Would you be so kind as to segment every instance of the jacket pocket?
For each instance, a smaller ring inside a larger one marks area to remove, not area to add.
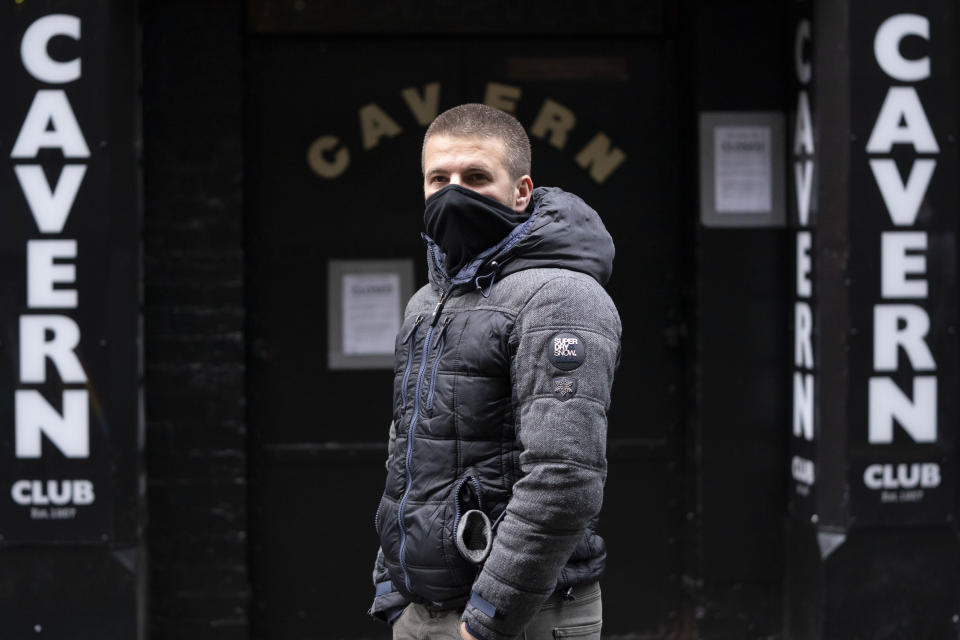
[[[489,553],[492,544],[493,532],[490,520],[484,510],[483,489],[478,479],[470,471],[458,481],[454,491],[454,519],[452,526],[454,545],[460,557],[473,565],[482,565]]]
[[[400,413],[404,413],[407,397],[407,388],[414,358],[414,353],[416,350],[416,334],[419,326],[423,319],[423,315],[418,315],[413,324],[401,341],[401,344],[406,345],[407,353],[405,367],[401,380],[400,391]]]
[[[481,484],[472,469],[467,469],[462,476],[455,481],[446,502],[447,507],[445,511],[448,519],[443,528],[443,538],[441,542],[444,557],[451,576],[455,583],[471,583],[476,575],[477,566],[462,556],[456,543],[457,528],[463,514],[472,509],[482,509],[483,500]]]
[[[471,509],[476,509],[483,510],[483,506],[482,487],[478,479],[473,475],[470,469],[467,473],[459,479],[454,489],[453,495],[454,507],[454,516],[453,527],[455,531],[459,523],[460,517],[467,511]]]
[[[556,639],[569,638],[576,638],[584,640],[600,640],[601,636],[602,621],[589,624],[574,626],[556,627],[553,631],[553,637]]]
[[[447,328],[452,318],[449,315],[444,321],[439,333],[439,337],[437,340],[437,347],[431,371],[430,378],[429,389],[427,399],[427,408],[432,411],[435,394],[436,382],[439,367],[439,363],[445,346],[445,336]]]

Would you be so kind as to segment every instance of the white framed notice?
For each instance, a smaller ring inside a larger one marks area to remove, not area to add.
[[[705,226],[724,227],[761,227],[784,226],[786,218],[785,211],[784,130],[783,115],[777,112],[701,112],[700,117],[700,199],[701,221]]]
[[[390,368],[393,363],[393,354],[396,335],[401,325],[403,308],[412,293],[413,271],[412,260],[371,261],[365,260],[331,260],[328,264],[328,368],[333,369],[367,369]]]

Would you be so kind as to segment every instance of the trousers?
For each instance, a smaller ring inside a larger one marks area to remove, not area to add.
[[[600,640],[602,623],[602,601],[599,583],[574,587],[569,597],[556,593],[552,594],[516,640],[553,640],[563,638],[575,638],[579,640]],[[433,611],[422,605],[413,603],[407,606],[393,625],[393,640],[461,640],[460,630],[460,610]]]

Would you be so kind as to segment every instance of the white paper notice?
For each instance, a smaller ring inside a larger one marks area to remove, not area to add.
[[[342,282],[343,310],[342,324],[343,340],[343,354],[348,355],[380,355],[393,353],[395,338],[401,323],[401,291],[400,275],[395,273],[369,273],[367,274],[344,274]]]
[[[772,211],[771,144],[771,129],[766,126],[719,126],[714,129],[715,209],[718,213],[768,213]]]

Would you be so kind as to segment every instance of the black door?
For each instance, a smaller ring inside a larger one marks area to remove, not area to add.
[[[391,371],[327,369],[327,261],[413,259],[416,287],[426,281],[420,232],[422,211],[420,144],[436,91],[440,110],[465,102],[495,101],[514,112],[532,135],[534,184],[560,186],[581,196],[600,213],[618,246],[610,291],[623,317],[623,353],[609,421],[609,474],[601,527],[609,548],[608,570],[604,581],[605,634],[636,632],[664,636],[679,608],[681,567],[683,387],[684,375],[681,298],[689,263],[681,241],[689,223],[681,216],[679,123],[674,44],[662,35],[624,39],[427,38],[254,36],[248,47],[247,251],[249,427],[251,431],[251,538],[255,636],[267,638],[385,638],[388,630],[364,615],[372,596],[370,577],[377,541],[372,521],[384,480],[385,443],[390,416]],[[322,155],[308,163],[308,149]]]

